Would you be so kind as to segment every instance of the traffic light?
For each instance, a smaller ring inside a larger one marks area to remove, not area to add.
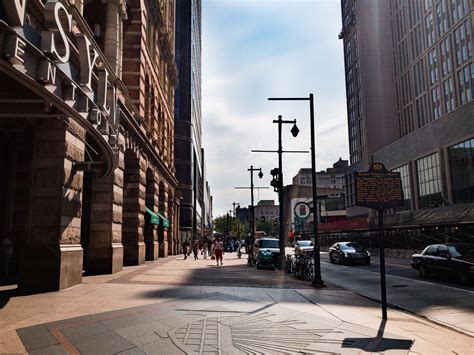
[[[273,178],[270,183],[270,185],[274,187],[274,191],[277,192],[279,192],[280,188],[280,179],[279,181],[280,172],[279,168],[275,168],[270,171],[270,173]]]

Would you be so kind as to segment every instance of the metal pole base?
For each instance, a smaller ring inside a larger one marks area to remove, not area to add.
[[[311,286],[317,288],[323,288],[327,286],[322,279],[316,280],[318,279],[316,279],[312,281]]]

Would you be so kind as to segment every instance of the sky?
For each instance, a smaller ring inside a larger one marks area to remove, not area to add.
[[[278,166],[278,155],[274,153],[251,153],[252,149],[276,150],[278,142],[277,124],[271,122],[280,115],[289,120],[296,119],[300,133],[295,139],[290,132],[292,125],[283,125],[283,150],[310,150],[310,135],[309,102],[268,101],[267,97],[306,97],[311,93],[315,94],[316,146],[317,171],[330,167],[341,157],[347,160],[349,155],[345,96],[343,46],[337,35],[341,29],[340,0],[202,0],[202,121],[207,176],[213,197],[214,218],[224,214],[232,208],[232,202],[238,202],[243,207],[250,205],[250,190],[238,190],[236,186],[250,186],[250,172],[246,170],[252,165],[256,168],[261,168],[264,176],[261,180],[255,175],[255,186],[270,187],[266,190],[255,191],[255,203],[261,199],[273,199],[278,204],[278,197],[270,185],[271,176],[268,171]],[[300,168],[311,167],[311,155],[307,154],[283,154],[284,185],[290,184]]]

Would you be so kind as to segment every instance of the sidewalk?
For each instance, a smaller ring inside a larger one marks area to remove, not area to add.
[[[45,294],[10,298],[0,312],[0,353],[58,353],[111,354],[115,353],[142,354],[218,353],[225,354],[306,352],[355,353],[380,352],[398,354],[416,353],[435,354],[474,354],[474,339],[404,312],[389,310],[387,323],[381,322],[379,304],[333,286],[322,289],[312,289],[307,282],[297,281],[284,273],[268,270],[258,270],[245,266],[245,259],[237,259],[234,254],[225,254],[224,266],[217,267],[212,260],[184,260],[172,257],[157,262],[129,268],[117,274],[86,277],[83,284],[63,291]]]

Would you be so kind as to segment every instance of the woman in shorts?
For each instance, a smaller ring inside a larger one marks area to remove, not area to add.
[[[218,239],[215,241],[214,250],[216,258],[217,265],[219,265],[219,259],[220,261],[220,265],[223,265],[223,243],[219,240],[221,239]]]

